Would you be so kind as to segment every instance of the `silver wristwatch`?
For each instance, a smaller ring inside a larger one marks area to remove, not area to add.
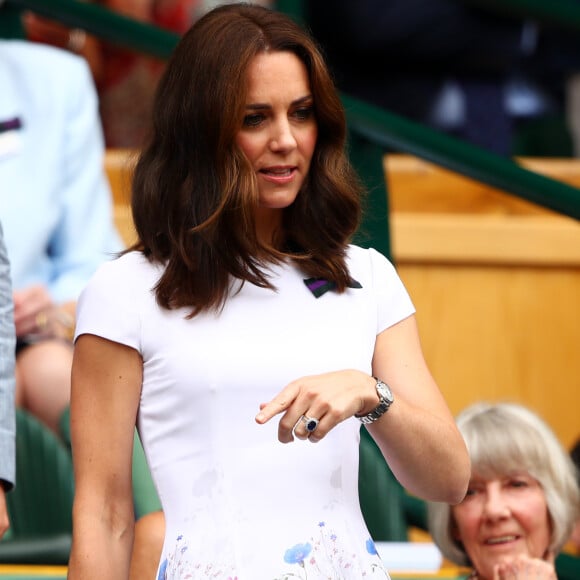
[[[388,385],[376,377],[372,377],[376,380],[376,390],[379,397],[379,405],[369,413],[361,416],[355,415],[364,425],[369,424],[374,422],[380,418],[383,414],[387,412],[394,400],[392,392]]]

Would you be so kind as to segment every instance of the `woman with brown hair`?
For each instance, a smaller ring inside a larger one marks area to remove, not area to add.
[[[423,359],[411,300],[391,264],[377,252],[349,244],[359,222],[361,189],[345,157],[346,124],[343,109],[326,67],[313,41],[290,18],[258,6],[236,4],[219,7],[200,19],[181,40],[160,83],[156,97],[153,133],[137,164],[131,201],[139,242],[117,260],[99,270],[79,302],[71,411],[76,484],[73,547],[68,578],[128,578],[134,525],[130,470],[133,429],[136,422],[167,521],[158,578],[282,579],[292,577],[357,579],[372,573],[388,577],[364,523],[358,500],[358,451],[360,422],[366,425],[402,484],[421,497],[456,503],[463,498],[469,474],[469,458],[449,410]]]

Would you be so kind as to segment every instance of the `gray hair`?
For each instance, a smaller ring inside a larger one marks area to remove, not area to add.
[[[573,526],[580,514],[580,490],[576,477],[576,469],[570,457],[548,425],[536,414],[522,405],[511,403],[477,403],[467,408],[457,416],[456,421],[468,448],[473,470],[485,477],[502,476],[517,470],[523,470],[539,482],[544,492],[552,527],[549,549],[558,554],[570,536]],[[445,557],[459,565],[470,565],[470,560],[461,542],[454,538],[454,524],[451,505],[431,501],[428,505],[428,519],[431,536]]]

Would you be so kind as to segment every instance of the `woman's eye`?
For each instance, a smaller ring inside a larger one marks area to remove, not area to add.
[[[301,107],[294,112],[294,116],[299,120],[309,120],[313,115],[313,107]]]
[[[243,124],[244,127],[255,127],[259,125],[264,120],[264,116],[265,115],[256,113],[254,114],[249,114],[244,117]]]
[[[528,482],[524,480],[518,479],[514,479],[516,480],[511,480],[509,483],[511,487],[519,488],[526,487],[528,486]]]

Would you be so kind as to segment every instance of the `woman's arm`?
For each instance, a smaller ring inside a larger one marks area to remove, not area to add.
[[[414,314],[386,329],[377,337],[371,373],[389,385],[394,395],[394,402],[386,413],[375,422],[367,426],[400,483],[412,493],[427,500],[457,503],[464,498],[470,475],[470,464],[466,447],[445,401],[427,367],[421,349]],[[317,442],[340,422],[356,415],[365,415],[377,407],[379,400],[374,377],[358,370],[347,369],[317,375],[302,377],[288,384],[270,402],[262,404],[255,420],[261,425],[280,414],[278,437],[281,442],[288,443],[297,438]],[[320,419],[314,432],[308,433],[301,416]]]
[[[383,453],[395,475],[403,486],[412,493],[429,500],[456,503],[462,500],[465,494],[470,475],[470,464],[467,449],[448,407],[427,366],[422,353],[415,316],[413,315],[385,330],[377,337],[373,360],[373,374],[389,385],[394,395],[394,402],[386,413],[378,420],[367,427]],[[367,399],[360,414],[369,413],[378,403],[378,397],[375,393],[374,399]]]
[[[129,575],[130,556],[133,540],[134,518],[131,473],[133,437],[142,383],[142,360],[138,352],[131,348],[93,335],[81,335],[76,342],[72,371],[71,428],[75,477],[75,497],[73,511],[73,539],[68,578],[74,580],[117,580],[126,580]]]

